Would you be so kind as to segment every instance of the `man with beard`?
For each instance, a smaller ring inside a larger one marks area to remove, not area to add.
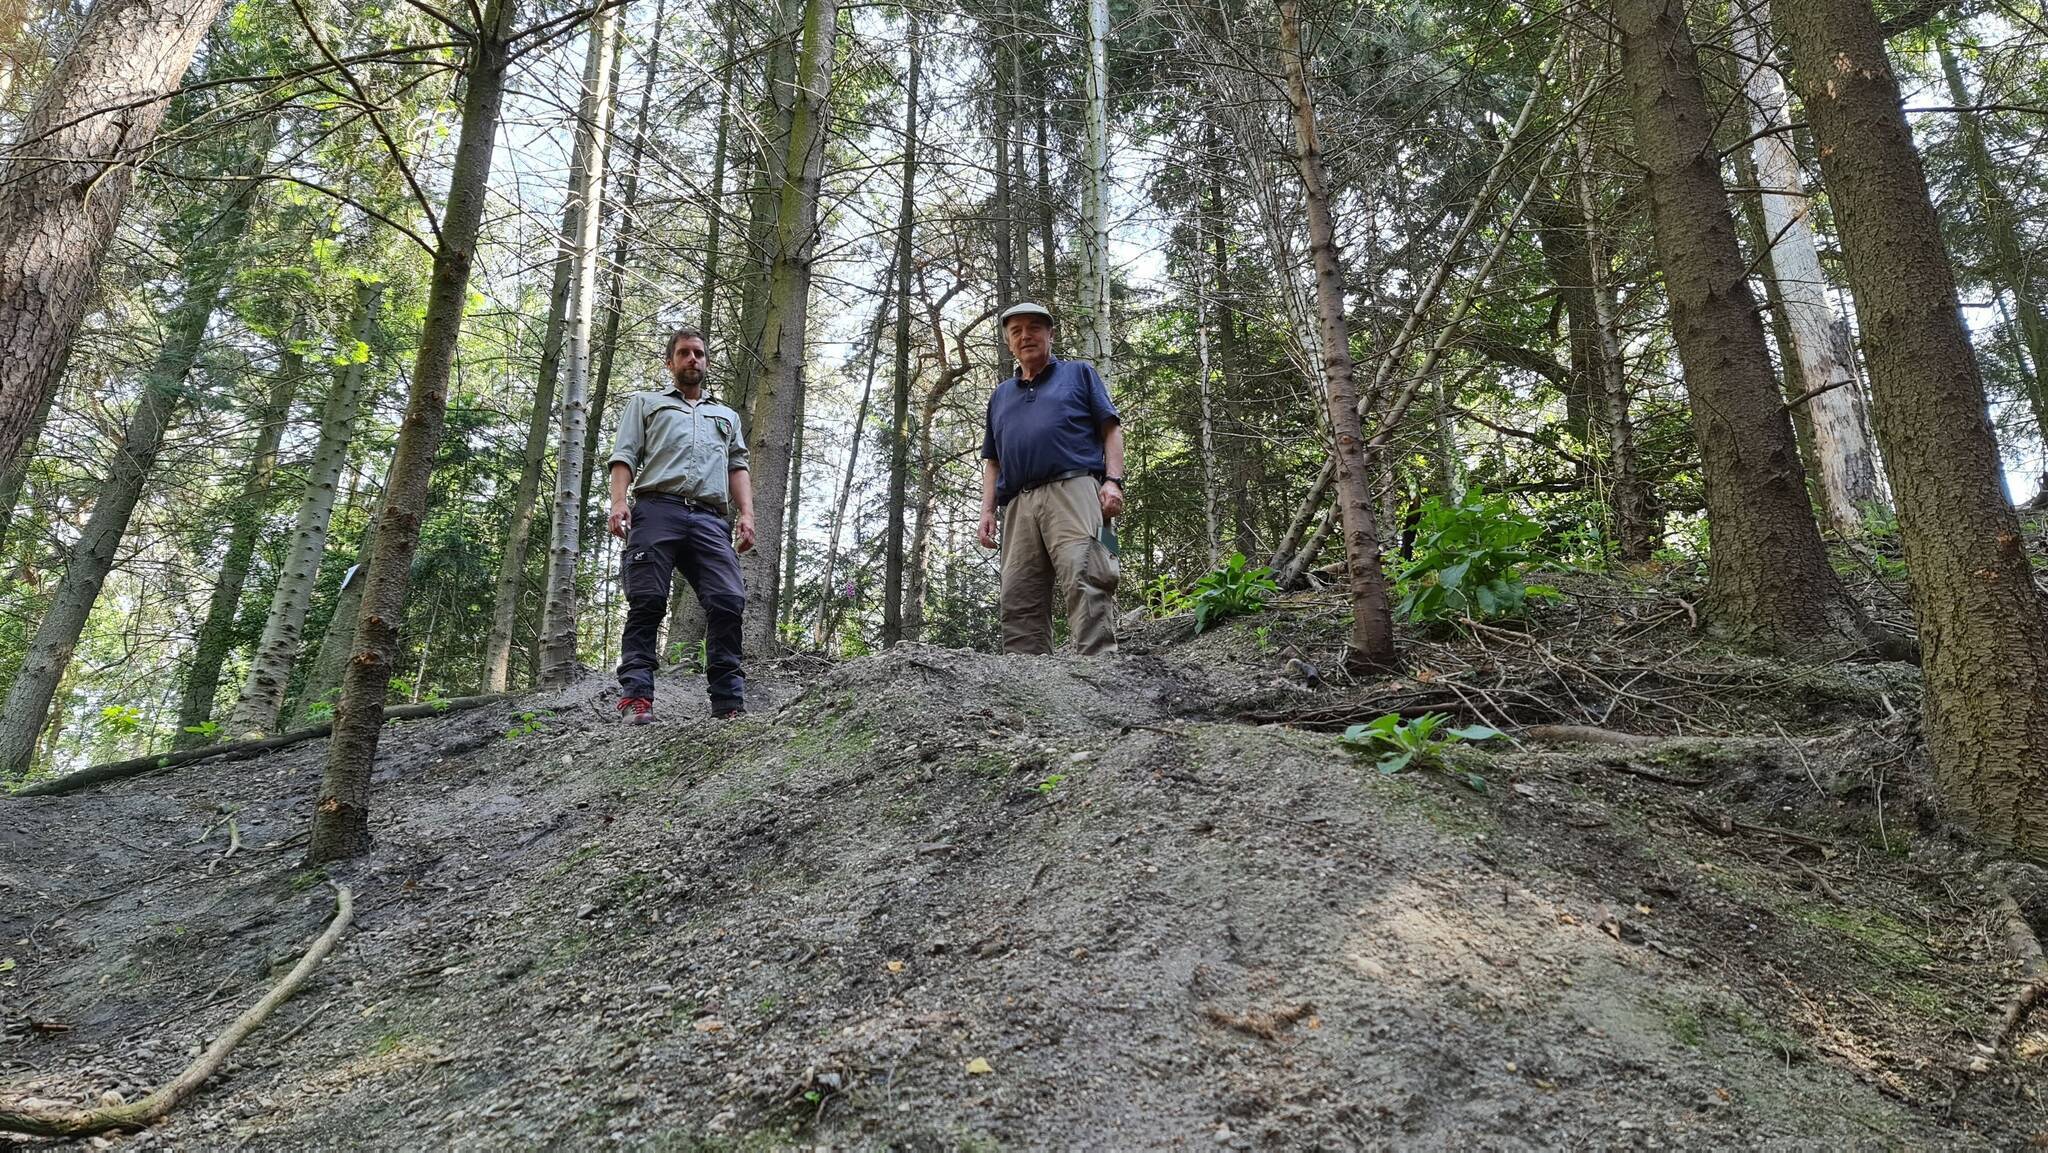
[[[704,396],[706,348],[702,333],[685,327],[669,336],[665,358],[672,382],[667,390],[635,392],[624,405],[610,462],[610,533],[626,541],[621,577],[628,604],[618,670],[621,715],[636,725],[651,722],[659,629],[666,612],[673,573],[679,568],[692,587],[706,617],[706,670],[712,715],[723,719],[744,713],[744,682],[741,669],[741,625],[746,598],[728,516],[736,509],[739,553],[754,547],[755,531],[747,449],[737,412]]]

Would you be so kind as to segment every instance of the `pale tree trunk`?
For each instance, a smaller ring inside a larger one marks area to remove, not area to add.
[[[596,277],[601,218],[599,200],[604,184],[604,141],[608,136],[611,107],[612,54],[615,46],[614,9],[597,8],[587,29],[589,44],[576,136],[587,161],[570,196],[575,203],[578,228],[570,247],[574,264],[568,326],[567,377],[562,389],[552,531],[541,640],[541,684],[561,685],[573,678],[577,665],[577,573],[582,513],[582,492],[587,470],[584,455],[592,358],[593,311],[597,303]]]
[[[988,47],[992,103],[993,199],[994,212],[993,229],[995,296],[1001,310],[1020,300],[1016,270],[1017,260],[1024,259],[1028,264],[1028,253],[1017,252],[1013,247],[1015,213],[1013,187],[1018,178],[1012,171],[1010,100],[1006,90],[1005,57],[1000,34]],[[1003,333],[999,330],[992,333],[996,378],[1005,379],[1014,373],[1015,367]]]
[[[526,584],[526,573],[540,484],[555,417],[554,406],[566,333],[570,295],[575,271],[573,239],[581,233],[581,201],[572,194],[566,197],[551,279],[549,301],[521,470],[515,485],[512,508],[500,554],[500,567],[494,588],[492,621],[485,645],[482,690],[487,693],[505,692],[510,679],[511,651]],[[571,190],[581,186],[590,160],[590,138],[580,130],[574,135],[567,180]]]
[[[1082,357],[1093,362],[1105,380],[1112,379],[1111,275],[1109,246],[1108,43],[1110,32],[1110,0],[1086,0],[1087,61],[1084,82],[1084,119],[1086,136],[1082,183],[1082,267],[1079,300]]]
[[[889,440],[890,453],[884,555],[884,602],[881,636],[884,647],[892,647],[913,634],[906,629],[904,559],[906,506],[910,457],[909,400],[912,385],[910,365],[910,290],[914,228],[921,69],[921,28],[916,10],[906,7],[908,68],[902,166],[894,257],[895,328]]]
[[[837,25],[837,0],[807,0],[803,9],[796,79],[789,92],[777,94],[788,129],[779,175],[774,229],[768,249],[772,266],[762,316],[764,363],[751,400],[750,456],[757,527],[757,546],[750,555],[744,640],[747,651],[764,656],[777,650],[784,519],[794,478],[791,468],[802,398],[809,292],[818,234],[819,201],[829,126],[829,93]]]
[[[724,50],[719,71],[720,85],[711,192],[707,202],[709,219],[698,326],[705,338],[707,350],[711,345],[715,300],[720,284],[719,270],[725,209],[724,204],[726,176],[729,162],[730,110],[737,43],[738,19],[736,14],[729,11],[724,16],[725,30]],[[650,62],[650,88],[653,75],[653,66]]]
[[[372,557],[375,532],[373,524],[366,531],[351,572],[345,573],[342,586],[338,589],[334,608],[318,649],[310,663],[292,717],[291,729],[305,728],[320,721],[313,713],[318,706],[333,706],[330,695],[338,691],[353,642],[363,591]]]
[[[1344,288],[1327,183],[1299,32],[1296,0],[1279,0],[1281,51],[1295,127],[1296,157],[1304,186],[1311,249],[1316,271],[1316,293],[1327,403],[1335,447],[1336,488],[1345,545],[1348,590],[1353,614],[1346,664],[1360,668],[1389,667],[1396,656],[1387,586],[1380,559],[1380,548],[1344,312]]]
[[[1963,151],[1978,187],[1980,206],[1998,280],[2013,295],[2021,336],[2032,363],[2027,396],[2038,434],[2048,446],[2048,318],[2044,318],[2044,303],[2017,227],[2015,206],[2001,185],[1976,113],[1963,113],[1958,125]],[[1951,45],[1944,39],[1939,44],[1940,59],[1953,105],[1970,108],[1974,103]]]
[[[1044,278],[1044,304],[1049,308],[1057,309],[1058,294],[1056,208],[1051,179],[1051,150],[1048,142],[1050,111],[1045,85],[1039,85],[1035,122],[1037,165],[1036,203],[1039,219],[1041,259]],[[1041,74],[1044,66],[1044,44],[1040,43],[1036,51]]]
[[[1861,535],[1865,511],[1884,508],[1886,502],[1877,477],[1878,461],[1858,385],[1854,353],[1847,323],[1828,303],[1802,170],[1786,131],[1785,92],[1760,29],[1770,21],[1767,0],[1754,0],[1754,7],[1734,20],[1735,49],[1748,70],[1745,85],[1770,259],[1797,355],[1822,483],[1823,507],[1834,529],[1844,537]]]
[[[308,465],[306,481],[261,636],[236,703],[221,731],[231,740],[276,730],[293,666],[299,655],[302,629],[325,548],[336,491],[363,404],[363,388],[370,363],[369,345],[382,288],[372,282],[357,282],[347,363],[335,376],[323,406],[318,440]]]
[[[24,447],[37,412],[57,382],[74,333],[94,290],[99,266],[121,212],[138,160],[151,149],[168,106],[167,94],[177,85],[223,0],[99,0],[28,119],[0,179],[0,463],[12,462]]]
[[[258,428],[242,490],[232,505],[228,550],[223,558],[206,617],[196,637],[194,659],[184,684],[173,748],[184,748],[209,742],[209,735],[200,731],[210,719],[218,692],[220,675],[260,529],[262,508],[274,483],[277,454],[296,388],[304,374],[304,356],[290,347],[293,338],[288,331],[279,369],[264,402],[254,410]]]
[[[36,631],[21,668],[0,710],[0,777],[25,771],[57,688],[106,579],[174,417],[187,399],[187,382],[210,323],[236,270],[235,249],[248,228],[257,184],[246,180],[232,186],[224,209],[191,244],[181,296],[166,318],[164,340],[143,382],[141,395],[109,465],[109,474]],[[249,152],[251,169],[260,169],[272,137],[263,134]]]
[[[829,652],[831,640],[828,624],[837,620],[828,610],[834,599],[832,580],[838,556],[838,548],[856,475],[862,440],[866,427],[876,370],[881,332],[890,302],[890,292],[895,280],[894,253],[875,295],[875,317],[864,346],[866,367],[863,387],[851,433],[847,460],[830,521],[827,548],[819,581],[820,592],[815,644]]]
[[[1680,0],[1613,0],[1640,162],[1644,166],[1676,343],[1702,456],[1710,543],[1706,608],[1715,628],[1746,644],[1809,656],[1865,647],[1870,641],[1867,622],[1830,567],[1806,493],[1804,474],[1767,352],[1759,308],[1750,290],[1712,135],[1714,119],[1700,79],[1699,64]]]
[[[2005,499],[1998,449],[1987,415],[1980,372],[1963,322],[1951,266],[1881,31],[1868,0],[1805,0],[1780,5],[1775,18],[1817,141],[1858,313],[1874,396],[1877,430],[1894,492],[1923,655],[1927,731],[1937,787],[1949,814],[1984,841],[2035,858],[2048,857],[2048,625],[2017,518]]]
[[[784,518],[784,537],[781,559],[783,569],[779,584],[778,640],[782,624],[793,621],[795,593],[797,581],[799,532],[807,409],[807,387],[798,390],[797,409],[793,423],[794,431],[788,475],[787,502]]]
[[[408,402],[377,522],[375,550],[363,596],[352,657],[347,664],[306,857],[313,864],[360,855],[370,846],[368,815],[370,779],[383,721],[384,701],[399,653],[398,636],[435,458],[445,426],[447,396],[482,216],[505,83],[518,0],[489,0],[470,45],[458,141],[441,223]]]

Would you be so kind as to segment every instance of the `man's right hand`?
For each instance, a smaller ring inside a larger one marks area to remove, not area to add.
[[[978,538],[981,546],[988,549],[994,549],[998,547],[996,514],[992,511],[985,510],[981,515]]]
[[[608,531],[615,537],[624,540],[630,528],[631,517],[629,505],[623,502],[613,502],[608,519]]]

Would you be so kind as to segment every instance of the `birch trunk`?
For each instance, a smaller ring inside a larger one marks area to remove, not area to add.
[[[1106,381],[1112,379],[1111,285],[1109,244],[1108,71],[1107,45],[1110,33],[1109,0],[1086,0],[1087,61],[1084,86],[1085,149],[1082,188],[1082,237],[1084,246],[1079,301],[1082,356],[1093,363]]]
[[[1387,587],[1380,561],[1380,546],[1368,479],[1366,453],[1344,312],[1344,287],[1327,184],[1298,27],[1297,0],[1279,0],[1281,51],[1295,127],[1296,157],[1304,186],[1311,249],[1316,271],[1316,292],[1328,410],[1333,432],[1336,488],[1344,537],[1353,620],[1346,663],[1357,668],[1388,667],[1396,657]]]
[[[1769,0],[1754,0],[1754,7],[1734,20],[1735,49],[1748,64],[1745,86],[1769,254],[1797,356],[1822,484],[1823,509],[1838,534],[1859,537],[1866,511],[1887,506],[1877,478],[1877,455],[1862,402],[1849,327],[1828,302],[1802,170],[1787,133],[1786,95],[1760,29],[1769,22]]]
[[[309,463],[306,480],[284,562],[245,682],[222,730],[230,740],[276,731],[291,673],[300,651],[302,629],[325,548],[336,491],[363,403],[363,388],[370,362],[369,343],[383,289],[377,284],[358,282],[347,364],[336,376],[323,407],[318,441]]]
[[[895,278],[894,253],[874,296],[876,300],[875,316],[865,344],[867,365],[863,387],[851,433],[847,460],[830,521],[827,546],[819,583],[820,593],[815,642],[821,649],[829,651],[831,638],[827,624],[835,620],[829,609],[834,599],[832,580],[838,556],[838,548],[854,482],[871,400],[882,327],[891,301],[890,294]]]
[[[228,548],[222,560],[206,617],[196,637],[193,662],[184,682],[173,748],[184,748],[209,743],[208,735],[200,731],[211,718],[219,686],[221,667],[230,647],[231,634],[261,526],[262,510],[274,482],[277,454],[298,383],[304,375],[304,356],[290,347],[291,337],[287,334],[279,368],[265,401],[254,411],[258,427],[242,489],[232,506]]]
[[[1875,401],[1876,425],[1894,491],[1923,655],[1927,734],[1937,790],[1949,815],[1985,842],[2037,859],[2048,858],[2048,622],[2018,521],[2004,494],[1998,447],[1986,411],[1980,371],[1961,313],[1949,257],[1902,104],[1900,88],[1869,0],[1802,0],[1780,5],[1775,17],[1817,142],[1865,343]]]
[[[384,701],[399,653],[398,638],[434,460],[445,428],[447,396],[482,216],[511,50],[511,34],[518,10],[517,0],[488,0],[470,45],[458,141],[441,223],[408,403],[376,528],[376,541],[357,626],[353,657],[348,661],[306,856],[313,865],[358,855],[369,848],[369,785],[383,719]]]
[[[764,655],[776,651],[784,520],[792,478],[791,469],[804,380],[808,300],[818,232],[819,201],[829,124],[828,105],[837,22],[837,0],[805,0],[795,83],[789,92],[779,95],[788,125],[771,244],[771,273],[762,316],[764,363],[751,400],[750,452],[758,542],[748,560],[748,596],[743,636],[747,651]]]
[[[593,312],[597,303],[596,272],[601,219],[600,207],[611,106],[612,56],[615,46],[615,9],[600,6],[594,13],[586,30],[589,43],[578,120],[578,145],[588,160],[571,192],[578,228],[569,246],[574,268],[567,326],[567,375],[562,390],[547,592],[541,634],[542,661],[540,683],[561,686],[574,677],[577,666],[577,572],[582,516],[582,491],[587,471],[584,455],[592,358]]]
[[[222,4],[222,0],[103,0],[92,7],[81,30],[25,124],[0,179],[0,464],[13,462],[24,447],[37,412],[56,385],[74,333],[94,292],[99,266],[119,218],[139,160],[150,152],[174,90]]]

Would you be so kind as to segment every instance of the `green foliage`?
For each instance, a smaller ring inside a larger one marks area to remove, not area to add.
[[[505,739],[512,740],[544,731],[548,717],[539,712],[529,710],[520,713],[515,723],[505,731]]]
[[[1167,618],[1189,611],[1195,606],[1195,597],[1190,593],[1181,589],[1178,583],[1170,576],[1163,574],[1139,585],[1143,606],[1153,618]]]
[[[100,710],[101,727],[106,732],[115,736],[123,737],[132,735],[140,731],[143,721],[143,715],[140,709],[126,705],[107,705]]]
[[[1264,608],[1267,596],[1278,591],[1271,569],[1265,566],[1248,568],[1247,558],[1241,553],[1233,553],[1223,565],[1198,579],[1192,590],[1197,634],[1231,617],[1254,613]]]
[[[1397,576],[1398,612],[1408,620],[1426,622],[1497,619],[1522,615],[1529,597],[1555,597],[1561,595],[1550,586],[1525,584],[1522,578],[1527,567],[1543,559],[1529,546],[1543,535],[1543,526],[1514,508],[1504,497],[1488,497],[1475,486],[1459,503],[1447,504],[1435,496],[1424,502],[1416,535],[1414,557]]]
[[[208,720],[196,725],[185,726],[183,732],[196,735],[210,740],[217,736],[220,727],[218,723],[212,720]]]
[[[1430,713],[1411,721],[1405,721],[1397,714],[1385,714],[1369,722],[1350,726],[1339,741],[1357,756],[1374,756],[1380,773],[1392,774],[1411,769],[1429,769],[1451,773],[1477,792],[1486,792],[1484,776],[1470,772],[1453,772],[1444,763],[1444,752],[1462,742],[1480,742],[1502,736],[1497,730],[1481,725],[1452,729],[1443,727],[1450,719],[1447,714]]]

